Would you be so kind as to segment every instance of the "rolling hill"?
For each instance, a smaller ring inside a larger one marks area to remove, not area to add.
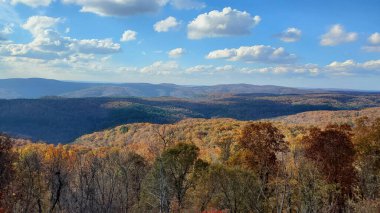
[[[322,127],[332,123],[340,124],[345,123],[352,124],[357,119],[361,117],[368,117],[369,119],[373,119],[380,118],[380,110],[379,106],[374,108],[369,108],[361,110],[352,110],[330,111],[317,111],[305,112],[287,116],[282,117],[274,120],[283,122],[288,124],[303,125],[309,125],[318,126]]]
[[[60,81],[47,79],[32,78],[30,79],[0,79],[0,99],[35,98],[40,98],[46,96],[60,96],[68,98],[101,97],[128,97],[132,96],[139,97],[157,97],[168,96],[184,98],[193,98],[214,95],[249,93],[286,94],[306,94],[320,92],[322,90],[311,90],[267,85],[261,86],[245,84],[235,84],[208,86],[184,86],[172,84],[159,84],[137,83],[123,83],[119,84],[105,83],[93,83],[71,82]]]
[[[167,124],[174,123],[187,118],[231,118],[239,120],[250,120],[269,119],[281,116],[291,115],[303,112],[322,110],[349,110],[380,106],[380,94],[349,94],[326,93],[322,94],[286,95],[251,94],[228,95],[206,99],[185,99],[169,97],[153,98],[53,98],[31,99],[0,100],[0,132],[5,132],[12,135],[38,140],[42,140],[52,143],[68,143],[82,135],[114,127],[123,124],[145,122],[161,124]]]
[[[217,119],[186,119],[173,124],[155,124],[143,123],[127,124],[81,136],[74,141],[75,144],[81,145],[92,148],[99,147],[126,147],[137,152],[147,158],[153,160],[155,156],[152,150],[158,149],[160,137],[165,136],[167,140],[189,142],[196,144],[200,148],[202,158],[211,162],[218,159],[221,149],[219,142],[224,141],[229,141],[233,144],[236,144],[239,138],[239,130],[250,121],[241,121],[233,119],[221,118]],[[306,127],[310,125],[322,127],[332,123],[336,123],[340,124],[345,123],[353,124],[357,118],[370,115],[372,119],[380,118],[380,107],[360,110],[322,111],[318,111],[306,112],[277,119],[269,120],[275,122],[275,125],[281,129],[283,133],[289,136],[301,130],[295,126]],[[293,126],[296,131],[292,130]]]

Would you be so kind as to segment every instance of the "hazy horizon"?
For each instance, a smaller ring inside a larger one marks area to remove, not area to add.
[[[65,82],[72,83],[96,84],[111,84],[115,85],[130,84],[151,84],[156,85],[171,84],[181,86],[197,87],[206,86],[210,86],[231,85],[244,85],[265,86],[270,86],[287,87],[291,88],[311,90],[314,89],[328,90],[335,91],[356,91],[361,92],[359,91],[368,92],[380,92],[380,89],[361,89],[345,88],[323,87],[302,87],[282,85],[267,84],[263,84],[241,83],[234,83],[206,84],[185,84],[169,83],[165,82],[157,83],[152,83],[140,81],[132,82],[115,82],[109,81],[111,82],[103,81],[94,81],[72,80],[63,80],[55,79],[43,78],[35,77],[32,77],[28,78],[0,78],[0,80],[21,79],[36,79],[49,80]]]

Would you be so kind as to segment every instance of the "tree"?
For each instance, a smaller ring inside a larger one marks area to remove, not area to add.
[[[121,152],[118,152],[117,155],[118,156],[116,161],[117,165],[116,170],[120,171],[118,177],[122,189],[119,195],[117,195],[119,199],[120,208],[125,212],[129,212],[132,208],[138,208],[140,200],[140,194],[142,187],[142,183],[148,171],[148,167],[147,163],[144,158],[137,154],[132,152],[125,153]]]
[[[354,146],[351,141],[351,135],[349,126],[345,125],[340,126],[336,125],[330,125],[324,130],[317,128],[312,128],[309,134],[302,139],[306,145],[305,150],[305,156],[316,164],[328,183],[336,185],[338,193],[330,192],[330,201],[335,203],[333,211],[343,211],[345,207],[345,200],[350,197],[352,197],[353,187],[356,181],[355,169],[353,165],[355,154]]]
[[[45,179],[45,170],[43,160],[43,147],[36,145],[29,145],[22,148],[19,152],[19,158],[17,161],[17,165],[16,170],[17,174],[16,178],[15,195],[16,200],[13,205],[14,207],[13,212],[48,212],[47,202],[46,197],[47,187]]]
[[[280,130],[268,122],[259,122],[255,123],[251,123],[245,126],[242,131],[239,143],[243,150],[242,155],[243,165],[257,172],[260,178],[267,183],[269,174],[276,169],[277,161],[276,155],[280,152],[284,152],[288,149],[288,145],[284,140],[284,135],[280,131]]]
[[[267,203],[263,210],[264,211],[269,208],[269,198],[271,193],[270,186],[270,179],[273,179],[276,175],[278,164],[277,156],[283,154],[288,150],[288,144],[284,140],[284,136],[277,127],[275,127],[272,123],[266,122],[256,122],[247,124],[243,129],[238,143],[241,148],[241,150],[233,160],[235,165],[242,166],[256,172],[260,182],[259,187],[262,195],[257,199],[265,201],[260,201],[260,203]]]
[[[171,207],[174,207],[174,211],[180,212],[185,206],[187,194],[189,189],[195,186],[196,181],[199,177],[199,172],[207,166],[207,164],[198,158],[199,152],[199,148],[192,144],[179,143],[163,152],[161,156],[157,158],[147,182],[145,183],[147,187],[145,191],[148,195],[152,195],[157,198],[159,201],[160,212],[169,212]],[[164,194],[167,199],[160,199]],[[165,176],[165,180],[161,178]],[[165,200],[165,204],[161,202]]]
[[[355,163],[358,168],[358,172],[359,184],[361,191],[361,196],[365,199],[370,199],[374,200],[380,198],[380,119],[376,119],[375,121],[370,121],[368,117],[364,117],[357,120],[355,125],[353,141],[357,155],[357,158]]]
[[[264,212],[263,208],[263,204],[259,198],[260,196],[259,181],[253,171],[233,166],[215,164],[209,166],[202,174],[201,178],[198,181],[196,187],[193,192],[193,198],[194,212],[210,212],[207,210],[216,210],[214,209],[223,210],[222,212],[230,212],[234,213],[239,212]]]
[[[3,205],[1,201],[3,196],[5,195],[5,191],[9,183],[12,181],[14,173],[13,163],[15,159],[14,154],[11,149],[12,149],[12,142],[10,138],[6,135],[0,134],[0,212]]]

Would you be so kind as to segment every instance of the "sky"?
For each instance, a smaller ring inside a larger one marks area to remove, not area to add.
[[[217,0],[11,0],[0,0],[0,78],[27,78],[36,77],[63,80],[97,82],[130,82],[171,83],[187,85],[207,85],[241,83],[264,85],[277,85],[310,88],[338,88],[368,90],[380,90],[380,1],[375,0]]]

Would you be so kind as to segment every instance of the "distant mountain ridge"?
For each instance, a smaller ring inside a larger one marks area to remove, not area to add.
[[[68,143],[82,135],[114,127],[119,125],[131,123],[151,123],[164,124],[174,123],[187,118],[233,118],[239,120],[252,120],[269,119],[281,116],[291,115],[303,112],[322,110],[349,110],[373,107],[380,107],[380,94],[352,94],[327,93],[323,94],[286,95],[260,94],[246,94],[226,95],[222,97],[210,97],[202,99],[185,99],[173,97],[138,98],[137,97],[121,98],[63,98],[49,97],[38,99],[16,99],[8,100],[0,99],[0,131],[15,136],[37,140],[42,140],[52,143]]]
[[[372,107],[374,108],[369,108],[358,110],[350,110],[330,111],[326,110],[316,111],[311,111],[299,113],[292,115],[285,116],[274,119],[275,120],[283,122],[288,124],[301,125],[307,125],[318,126],[323,127],[329,124],[342,124],[347,123],[352,124],[358,119],[362,117],[367,117],[371,120],[376,120],[374,119],[380,118],[380,107]]]
[[[0,99],[30,99],[39,98],[47,96],[61,96],[67,98],[102,97],[128,97],[132,96],[141,97],[156,97],[169,96],[181,98],[188,98],[203,97],[212,95],[233,94],[260,93],[280,95],[289,94],[307,94],[320,92],[324,90],[300,89],[288,87],[265,85],[262,86],[246,84],[227,84],[211,86],[186,86],[171,84],[128,83],[93,83],[71,82],[61,81],[48,79],[36,78],[23,79],[19,78],[11,79],[0,79]]]

